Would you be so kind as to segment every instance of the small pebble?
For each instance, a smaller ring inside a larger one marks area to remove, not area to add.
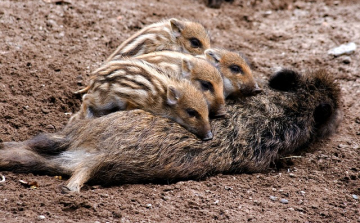
[[[83,79],[81,75],[78,75],[76,78],[77,83],[82,83]]]
[[[5,180],[5,176],[1,175],[0,176],[1,179],[0,182],[1,183],[5,182],[6,178]]]
[[[289,173],[289,176],[293,178],[297,177],[294,175],[296,174],[291,173]]]
[[[280,202],[284,204],[288,204],[288,200],[286,199],[281,199]]]
[[[277,199],[277,197],[275,196],[271,196],[269,197],[272,201],[276,201]]]
[[[354,42],[351,42],[347,44],[343,44],[335,48],[329,50],[328,53],[329,54],[335,56],[340,56],[346,54],[348,55],[354,52],[355,51],[357,46],[356,45]]]
[[[65,33],[64,32],[60,32],[58,35],[59,38],[60,36],[60,38],[65,36]]]
[[[51,124],[50,124],[46,126],[46,129],[55,130],[55,126]]]
[[[352,197],[356,200],[360,199],[359,198],[357,195],[353,194]]]
[[[47,114],[51,111],[49,109],[45,108],[41,108],[41,111],[45,114]]]
[[[355,120],[356,123],[359,124],[360,124],[360,117],[356,117]]]
[[[168,196],[162,196],[161,198],[166,201],[170,200],[171,198]]]
[[[271,15],[272,13],[272,11],[270,10],[266,11],[263,13],[266,15]]]
[[[261,201],[256,200],[252,201],[255,203],[253,204],[260,205],[261,203]]]
[[[225,185],[225,190],[232,190],[234,188],[226,186]]]
[[[350,64],[351,62],[351,58],[348,56],[347,56],[343,58],[342,62],[345,64]]]
[[[42,220],[46,218],[44,215],[40,215],[39,214],[38,219]]]
[[[300,191],[300,194],[304,196],[305,195],[305,191]]]
[[[147,204],[146,207],[150,209],[151,207],[152,209],[152,205],[151,204]]]

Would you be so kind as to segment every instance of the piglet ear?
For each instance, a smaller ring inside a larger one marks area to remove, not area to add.
[[[180,96],[180,92],[173,86],[168,86],[167,91],[167,104],[172,106],[177,104],[179,100]]]
[[[272,75],[269,81],[269,86],[274,89],[282,91],[294,91],[296,90],[300,80],[301,75],[298,73],[292,70],[288,69],[281,69],[281,70]]]
[[[193,68],[193,63],[189,60],[185,58],[182,61],[182,74],[183,78],[190,79],[191,72]]]
[[[172,33],[173,33],[175,37],[177,37],[181,36],[181,32],[182,32],[185,26],[185,24],[182,24],[184,23],[174,18],[172,18],[171,20],[170,18],[170,22]]]
[[[206,60],[207,60],[215,64],[218,64],[221,59],[221,55],[214,49],[208,49],[204,51],[205,56]]]

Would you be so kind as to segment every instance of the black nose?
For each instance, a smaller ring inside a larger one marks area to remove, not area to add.
[[[253,95],[256,95],[262,92],[263,90],[260,88],[258,87],[253,90]]]
[[[201,139],[204,141],[211,140],[213,137],[213,135],[211,131],[208,131],[204,138]]]
[[[217,109],[218,110],[213,113],[215,114],[210,114],[214,117],[217,118],[224,117],[227,113],[227,111],[224,105],[222,105]]]

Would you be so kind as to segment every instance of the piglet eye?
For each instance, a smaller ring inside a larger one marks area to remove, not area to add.
[[[239,73],[243,74],[243,70],[240,66],[236,65],[230,65],[229,67],[230,71],[234,74],[238,74]]]
[[[189,109],[186,109],[187,114],[191,117],[194,117],[199,116],[199,113],[195,110],[191,108],[187,108]]]
[[[209,81],[200,80],[200,83],[203,91],[213,91],[213,87],[212,83],[208,82]]]
[[[191,44],[191,47],[196,48],[201,48],[202,46],[201,41],[200,43],[199,39],[192,37],[194,38],[190,38],[189,40]]]

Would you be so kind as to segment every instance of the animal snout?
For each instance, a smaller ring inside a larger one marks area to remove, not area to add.
[[[253,95],[256,95],[262,92],[263,90],[256,85],[256,87],[257,88],[253,89]]]
[[[224,117],[227,113],[227,111],[224,105],[222,105],[214,112],[213,117],[217,118]]]
[[[259,87],[257,83],[253,84],[255,85],[250,85],[244,86],[244,88],[242,90],[243,94],[249,96],[253,96],[258,94],[262,92],[263,90]]]
[[[208,131],[205,136],[205,137],[201,139],[204,141],[211,140],[213,137],[213,135],[211,131]]]

